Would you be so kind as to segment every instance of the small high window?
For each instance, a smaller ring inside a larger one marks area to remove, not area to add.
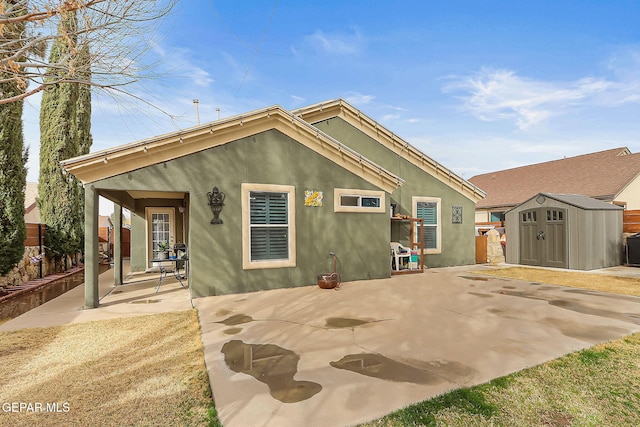
[[[334,191],[334,212],[358,212],[362,213],[367,212],[385,213],[385,193],[382,191],[360,190],[352,189],[342,189],[336,188]]]

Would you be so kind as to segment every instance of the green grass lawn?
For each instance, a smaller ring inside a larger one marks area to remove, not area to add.
[[[367,426],[519,426],[640,426],[640,334],[636,334],[571,354],[544,364],[493,380],[489,383],[469,388],[459,389],[432,399],[404,408],[378,420],[362,425]]]

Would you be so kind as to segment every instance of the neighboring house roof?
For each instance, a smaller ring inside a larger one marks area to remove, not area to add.
[[[163,135],[62,161],[63,168],[74,175],[84,184],[92,182],[195,153],[269,130],[275,129],[292,138],[305,146],[389,193],[403,184],[404,180],[364,157],[290,112],[278,106],[274,106],[197,126],[184,130]]]
[[[106,228],[108,228],[113,227],[113,223],[110,217],[110,216],[99,215],[99,227]]]
[[[603,151],[500,171],[475,176],[469,179],[474,184],[484,189],[488,196],[477,204],[477,209],[500,208],[509,208],[519,204],[540,192],[567,194],[579,194],[605,201],[612,201],[640,172],[640,154],[633,154],[625,147]]]
[[[463,194],[471,200],[475,202],[487,196],[481,187],[465,180],[434,160],[418,149],[342,99],[337,99],[320,103],[292,111],[292,113],[302,118],[309,123],[316,123],[329,118],[340,117],[350,124],[382,144],[395,153],[450,187]]]
[[[40,223],[40,216],[39,209],[37,204],[38,192],[38,182],[27,182],[25,188],[25,198],[24,202],[25,212],[25,221],[28,223]]]
[[[38,182],[27,182],[25,188],[25,198],[24,203],[25,211],[30,211],[37,205],[38,187]]]

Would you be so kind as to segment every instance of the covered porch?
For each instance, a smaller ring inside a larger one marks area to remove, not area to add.
[[[165,242],[171,251],[177,244],[188,248],[189,225],[189,193],[178,191],[156,191],[99,189],[93,184],[87,184],[85,188],[85,308],[96,308],[100,303],[100,281],[97,267],[99,259],[98,248],[98,230],[99,196],[114,202],[113,286],[123,285],[125,275],[153,272],[157,278],[160,266],[167,268],[176,268],[176,262],[164,263],[154,262],[158,257]],[[122,247],[122,236],[123,208],[131,211],[132,240],[131,258],[126,260],[126,268]],[[188,277],[183,281],[188,285]]]

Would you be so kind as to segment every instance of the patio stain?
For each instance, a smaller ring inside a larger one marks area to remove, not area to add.
[[[272,344],[246,344],[239,340],[233,340],[224,344],[221,351],[224,355],[227,366],[235,372],[247,374],[268,386],[272,397],[284,403],[296,403],[310,398],[322,390],[322,386],[318,383],[307,381],[299,381],[292,379],[297,373],[299,356],[292,351]]]
[[[483,298],[491,298],[494,296],[492,295],[482,293],[472,292],[468,292],[468,294],[476,296]]]
[[[148,304],[157,303],[161,301],[158,299],[145,299],[143,300],[137,300],[129,302],[132,304]]]
[[[251,317],[243,314],[236,314],[222,321],[216,322],[214,323],[220,323],[229,326],[233,326],[245,323],[253,322],[251,321],[255,320]]]
[[[567,321],[569,320],[548,317],[541,322],[554,327],[564,335],[573,338],[583,340],[594,343],[610,340],[618,337],[626,333],[624,329],[615,327],[587,325],[577,322]]]
[[[550,305],[575,312],[585,314],[609,318],[622,321],[636,324],[640,324],[640,321],[634,313],[622,313],[590,307],[581,302],[562,299],[552,299],[534,295],[521,291],[499,290],[501,291],[491,291],[495,293],[535,300],[545,301]],[[554,290],[556,288],[548,288]]]
[[[436,384],[443,381],[440,377],[426,370],[415,367],[386,357],[381,355],[369,353],[362,353],[360,354],[352,354],[345,356],[337,362],[330,362],[330,365],[335,368],[347,370],[367,376],[389,381],[398,382],[405,382],[417,384]]]
[[[242,328],[237,328],[237,327],[235,328],[229,328],[222,331],[224,333],[228,335],[234,335],[242,331]]]
[[[474,281],[487,281],[490,279],[486,277],[470,276],[458,276],[461,278]]]
[[[374,322],[370,320],[365,320],[353,318],[332,317],[326,319],[326,328],[350,328]]]

